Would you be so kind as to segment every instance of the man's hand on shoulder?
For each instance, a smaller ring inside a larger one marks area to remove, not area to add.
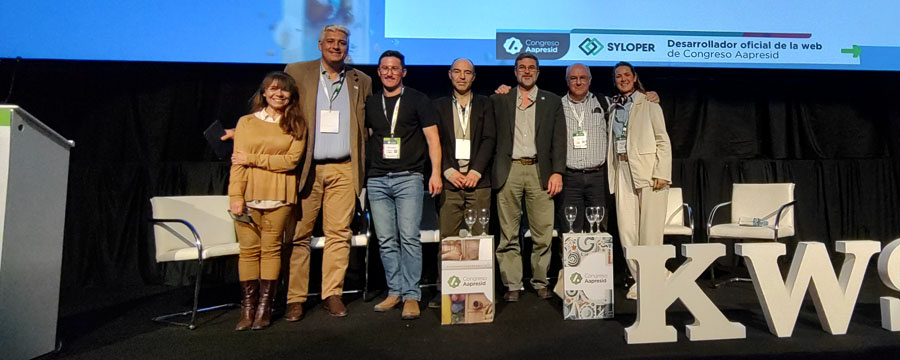
[[[512,88],[510,86],[503,84],[502,84],[493,92],[496,94],[504,95],[509,93],[510,92]]]

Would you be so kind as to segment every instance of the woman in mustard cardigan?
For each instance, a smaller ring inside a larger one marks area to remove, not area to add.
[[[283,72],[273,72],[266,76],[253,100],[252,113],[240,118],[236,127],[234,137],[234,148],[228,192],[230,199],[230,211],[235,217],[235,228],[240,248],[238,271],[243,293],[241,317],[235,329],[240,330],[265,328],[270,324],[273,298],[281,264],[281,243],[283,230],[297,201],[297,176],[295,170],[304,152],[307,129],[299,108],[299,97],[298,88],[291,76]]]

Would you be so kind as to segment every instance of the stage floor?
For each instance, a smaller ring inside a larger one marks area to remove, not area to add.
[[[518,303],[499,303],[494,324],[441,326],[439,309],[424,309],[420,320],[401,321],[399,309],[385,313],[374,313],[371,307],[385,295],[364,303],[359,296],[346,295],[350,317],[332,318],[318,304],[310,302],[304,319],[294,324],[278,319],[268,330],[237,332],[232,330],[239,315],[238,308],[201,314],[199,327],[195,331],[150,322],[152,316],[179,310],[188,305],[189,291],[181,289],[159,292],[120,303],[62,316],[60,324],[61,351],[43,358],[99,359],[266,358],[319,359],[332,358],[387,359],[492,359],[503,358],[530,359],[585,358],[623,359],[628,358],[814,358],[818,359],[837,358],[896,359],[900,354],[900,334],[881,329],[878,296],[891,294],[880,282],[870,265],[847,335],[833,336],[823,331],[808,295],[791,338],[779,338],[769,333],[752,285],[748,283],[735,283],[714,290],[701,280],[701,286],[731,321],[740,321],[747,329],[747,338],[742,340],[691,342],[684,337],[684,325],[694,320],[678,302],[669,310],[668,321],[679,333],[678,343],[629,345],[624,342],[624,328],[634,322],[635,302],[625,300],[623,287],[616,288],[616,318],[609,320],[563,321],[560,298],[541,300],[531,291],[525,292]],[[221,289],[210,289],[206,296],[215,299],[217,290],[227,292],[230,299],[237,299],[237,287],[228,286]]]

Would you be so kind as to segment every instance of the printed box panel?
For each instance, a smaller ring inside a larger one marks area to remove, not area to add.
[[[443,325],[456,324],[490,323],[494,318],[494,298],[493,237],[481,237],[463,238],[451,237],[443,240],[441,245],[442,269],[441,277],[442,303],[441,317]]]
[[[582,234],[578,233],[564,234],[563,248],[564,252],[564,266],[562,277],[564,286],[563,305],[564,319],[570,320],[591,319],[605,319],[612,318],[614,314],[613,279],[613,249],[612,237],[606,233]]]

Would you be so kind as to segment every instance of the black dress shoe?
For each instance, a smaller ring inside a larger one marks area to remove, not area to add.
[[[442,305],[442,298],[440,293],[439,293],[433,297],[429,302],[428,305],[427,303],[428,308],[435,309],[440,309]]]

